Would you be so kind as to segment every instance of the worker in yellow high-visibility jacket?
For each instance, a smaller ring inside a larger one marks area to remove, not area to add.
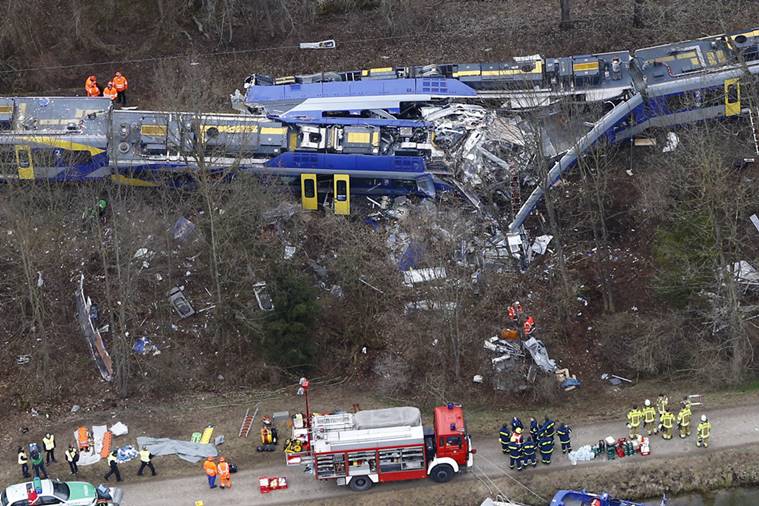
[[[708,447],[708,444],[711,432],[711,424],[708,420],[707,415],[701,415],[701,421],[697,427],[697,447],[703,446],[704,448]]]
[[[627,419],[628,423],[630,439],[636,439],[640,434],[640,427],[642,416],[642,412],[638,409],[637,405],[634,405],[627,415]]]
[[[655,409],[649,399],[646,399],[645,401],[643,410],[641,411],[643,419],[644,428],[648,436],[651,436],[654,431],[655,431],[656,413]]]
[[[680,438],[685,438],[690,436],[691,432],[690,424],[691,420],[692,413],[690,408],[688,405],[684,405],[679,412],[677,418],[678,425]]]
[[[662,432],[662,438],[666,440],[671,440],[673,436],[673,430],[674,426],[675,418],[674,414],[670,412],[665,410],[660,417],[660,428]]]

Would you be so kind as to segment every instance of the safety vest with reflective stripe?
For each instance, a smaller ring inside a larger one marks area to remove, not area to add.
[[[697,428],[698,436],[699,437],[703,439],[708,438],[710,437],[711,423],[707,421],[708,422],[700,422]]]
[[[47,437],[43,438],[43,443],[46,450],[53,450],[55,447],[55,440],[54,435],[51,435],[48,439]]]
[[[217,474],[217,467],[215,463],[207,460],[203,465],[205,471],[208,476],[216,476]]]
[[[221,477],[225,477],[229,476],[230,472],[229,464],[226,462],[220,462],[218,465],[218,470],[219,474]]]
[[[29,463],[28,462],[28,458],[25,453],[26,452],[19,452],[18,455],[18,464],[20,465]]]
[[[146,449],[144,449],[139,452],[139,454],[141,462],[149,463],[151,460],[150,455],[150,451]]]
[[[661,416],[661,422],[663,427],[667,429],[671,429],[673,427],[674,421],[675,418],[673,414],[669,412],[664,412]]]
[[[689,408],[685,408],[681,409],[678,415],[678,423],[682,426],[688,426],[690,423],[691,414],[692,414]]]
[[[128,87],[128,83],[126,78],[122,75],[123,76],[114,76],[114,77],[111,81],[118,92],[126,91]]]
[[[117,464],[117,457],[112,454],[109,454],[107,458],[107,462],[110,466],[111,465],[115,463]]]
[[[118,96],[118,91],[113,87],[105,87],[102,93],[104,97],[107,97],[114,101],[117,96]]]
[[[642,414],[640,410],[636,409],[633,409],[628,412],[627,418],[629,423],[631,427],[636,427],[640,425],[641,419]]]
[[[69,462],[74,462],[76,459],[77,452],[76,450],[72,448],[73,449],[69,449],[65,452],[66,460]]]
[[[643,415],[645,423],[654,423],[656,418],[656,412],[653,406],[648,406],[643,409]]]

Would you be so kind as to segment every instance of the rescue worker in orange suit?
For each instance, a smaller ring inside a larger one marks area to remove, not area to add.
[[[529,335],[533,333],[535,329],[535,322],[533,317],[529,315],[523,325],[523,330],[525,335]]]
[[[122,106],[126,106],[126,97],[125,93],[128,88],[128,82],[125,76],[123,76],[120,72],[116,72],[112,80],[113,85],[117,92],[117,102]]]
[[[222,489],[227,488],[231,488],[231,475],[229,463],[226,462],[224,457],[220,457],[218,467],[217,465],[220,482],[220,486]]]
[[[113,101],[117,98],[118,94],[118,93],[112,82],[108,82],[108,83],[107,87],[103,89],[102,94],[105,97],[109,98]]]
[[[96,75],[90,75],[85,82],[85,90],[88,97],[95,97],[100,96],[101,92],[100,88],[97,84]]]
[[[212,457],[207,457],[206,461],[204,462],[203,467],[208,479],[209,488],[214,489],[216,486],[217,467],[214,462]]]

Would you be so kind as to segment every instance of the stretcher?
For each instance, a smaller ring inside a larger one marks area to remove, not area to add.
[[[286,477],[259,477],[259,486],[261,494],[265,494],[277,490],[287,489],[288,487],[287,481]]]
[[[101,458],[106,458],[111,452],[112,441],[113,435],[110,431],[106,431],[103,437],[102,448],[100,452]]]

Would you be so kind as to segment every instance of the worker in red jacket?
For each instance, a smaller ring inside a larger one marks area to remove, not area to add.
[[[523,325],[524,335],[529,335],[533,333],[535,329],[535,322],[532,316],[528,316],[526,320]]]
[[[113,85],[118,93],[117,98],[117,102],[122,106],[126,106],[126,102],[127,102],[125,93],[128,88],[128,82],[125,76],[123,76],[120,72],[116,72],[112,80]]]

